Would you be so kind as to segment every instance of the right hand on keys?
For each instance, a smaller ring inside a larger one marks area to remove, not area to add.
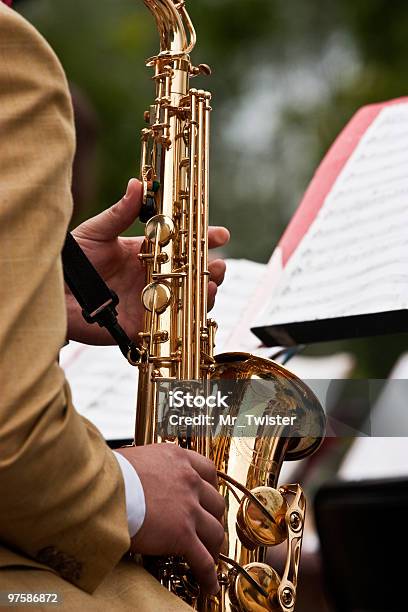
[[[132,539],[131,551],[148,555],[175,555],[184,557],[204,591],[210,594],[218,593],[219,587],[215,567],[224,539],[223,517],[225,509],[224,499],[218,492],[217,474],[214,464],[206,458],[192,451],[184,449],[172,444],[162,444],[123,448],[118,450],[134,467],[142,483],[146,504],[146,514],[142,527]]]

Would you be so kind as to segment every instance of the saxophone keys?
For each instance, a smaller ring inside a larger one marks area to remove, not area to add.
[[[282,582],[278,590],[278,598],[281,604],[281,609],[290,612],[294,611],[294,606],[296,601],[295,590],[292,584],[288,585]]]
[[[142,296],[142,302],[146,310],[160,314],[167,308],[171,300],[171,295],[172,295],[170,287],[166,284],[162,282],[152,282],[143,289]]]
[[[157,242],[160,246],[164,246],[170,242],[174,235],[175,231],[173,220],[169,217],[165,215],[159,214],[150,218],[145,227],[145,236],[152,244]]]
[[[285,519],[288,508],[288,504],[286,500],[278,490],[264,486],[252,489],[249,496],[244,496],[241,501],[237,516],[237,530],[243,544],[249,548],[253,549],[260,545],[265,546],[273,546],[281,543],[287,539],[288,534]]]
[[[259,562],[254,562],[244,566],[242,571],[237,574],[234,584],[234,592],[230,594],[232,601],[236,601],[243,612],[265,611],[266,612],[280,612],[281,610],[277,594],[281,580],[278,574],[273,568],[266,564]]]
[[[190,75],[193,77],[200,75],[207,76],[211,76],[212,72],[211,67],[207,64],[200,64],[197,66],[192,66],[190,69]]]

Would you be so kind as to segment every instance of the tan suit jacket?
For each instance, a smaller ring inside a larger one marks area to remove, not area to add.
[[[175,597],[171,596],[140,568],[128,563],[117,564],[129,547],[123,480],[117,461],[94,426],[78,415],[72,404],[69,389],[57,359],[66,335],[66,316],[60,255],[71,212],[71,171],[74,148],[74,131],[71,105],[65,77],[57,58],[42,37],[20,16],[0,2],[0,493],[0,590],[22,587],[37,590],[47,587],[65,591],[66,609],[115,609],[170,610],[184,608]],[[111,599],[108,607],[99,605],[107,596]]]

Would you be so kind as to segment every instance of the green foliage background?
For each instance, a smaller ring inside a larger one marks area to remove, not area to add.
[[[233,234],[227,255],[266,261],[298,203],[322,156],[345,123],[361,105],[408,94],[408,4],[403,0],[205,0],[190,0],[187,4],[197,30],[198,44],[193,56],[194,61],[212,65],[213,75],[209,81],[201,80],[200,86],[211,88],[213,95],[211,222],[228,226]],[[86,93],[96,110],[99,126],[98,155],[98,186],[95,198],[80,215],[87,217],[117,200],[122,194],[128,178],[139,173],[139,131],[142,126],[143,111],[152,102],[153,90],[149,72],[144,66],[144,59],[157,52],[158,38],[153,19],[141,0],[28,0],[16,6],[46,37],[59,56],[70,80]],[[365,370],[372,376],[382,376],[406,344],[406,338],[401,337],[359,342],[356,346]]]

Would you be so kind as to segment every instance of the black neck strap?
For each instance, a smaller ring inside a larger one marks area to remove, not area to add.
[[[136,345],[127,335],[118,322],[116,308],[119,302],[118,296],[108,287],[72,235],[68,231],[62,253],[62,259],[65,281],[81,307],[83,317],[89,324],[98,323],[100,327],[105,327],[117,344],[123,354],[133,366],[140,360],[140,352]]]

